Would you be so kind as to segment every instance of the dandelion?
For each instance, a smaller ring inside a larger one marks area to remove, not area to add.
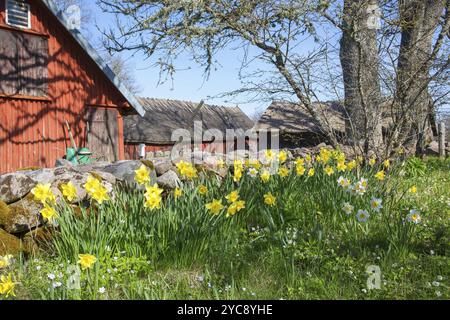
[[[15,296],[14,291],[15,284],[12,279],[12,275],[10,274],[7,276],[4,275],[0,276],[0,294],[6,296],[7,299],[10,295]]]
[[[51,184],[39,184],[31,190],[31,192],[34,196],[35,200],[40,202],[43,204],[49,203],[52,204],[56,203],[56,198],[52,191],[51,190]]]
[[[261,174],[260,176],[262,181],[265,183],[267,183],[270,179],[271,175],[269,171],[268,170],[264,170]]]
[[[363,223],[367,222],[370,217],[370,215],[367,210],[358,210],[356,217],[359,222],[363,222]]]
[[[330,176],[334,174],[334,169],[332,167],[328,166],[324,168],[324,171],[326,175]]]
[[[183,190],[180,188],[176,188],[174,191],[174,198],[177,199],[183,195]]]
[[[253,178],[256,178],[258,174],[258,170],[255,168],[250,168],[248,171],[249,176]]]
[[[288,156],[286,151],[280,151],[278,155],[278,161],[282,164],[286,162]]]
[[[279,169],[278,173],[280,177],[285,178],[289,176],[289,169],[285,167],[283,167]]]
[[[410,210],[410,211],[407,217],[407,221],[412,222],[410,223],[418,224],[420,223],[422,219],[418,211],[416,210]]]
[[[77,194],[77,190],[73,183],[71,181],[66,184],[61,185],[61,190],[63,195],[68,201],[73,202],[78,197]]]
[[[234,191],[229,194],[229,195],[225,197],[228,202],[230,203],[234,203],[239,200],[239,195],[238,191]]]
[[[240,212],[241,210],[245,209],[246,202],[244,201],[237,201],[233,203],[232,203],[228,209],[227,210],[227,217],[230,217],[236,215],[236,213]]]
[[[148,169],[145,165],[141,165],[141,167],[137,170],[135,170],[135,181],[140,185],[144,185],[148,183],[150,183],[150,173]]]
[[[268,192],[270,193],[265,194],[264,197],[264,201],[266,205],[270,206],[274,206],[276,203],[276,197],[272,195],[272,193]]]
[[[208,193],[208,189],[205,185],[201,185],[198,187],[198,191],[200,195],[206,195]]]
[[[337,181],[339,186],[345,189],[348,189],[349,188],[351,183],[350,180],[341,176]]]
[[[84,270],[92,268],[95,263],[96,263],[97,259],[96,257],[90,254],[80,254],[78,255],[79,259],[77,263],[81,265],[82,269]]]
[[[385,179],[385,172],[383,171],[379,171],[375,176],[375,178],[379,180],[380,181],[386,180]]]
[[[46,204],[44,209],[41,210],[40,213],[44,219],[49,220],[47,221],[53,222],[53,221],[58,215],[55,209],[51,207]]]
[[[296,168],[296,172],[297,176],[303,176],[305,174],[306,170],[304,166],[297,166]]]
[[[4,256],[0,256],[0,269],[3,269],[9,267],[11,265],[13,258],[13,256],[11,255],[6,255]]]
[[[313,177],[315,174],[315,170],[316,169],[313,168],[309,169],[308,174],[309,177]]]
[[[354,211],[354,206],[353,206],[349,203],[344,203],[342,210],[348,215],[351,215]]]
[[[370,204],[371,208],[376,212],[380,212],[383,207],[382,203],[382,199],[376,198],[372,198]]]
[[[409,190],[410,193],[412,194],[416,194],[417,192],[417,187],[416,186],[412,186]]]
[[[206,209],[207,209],[213,213],[214,215],[218,215],[220,212],[224,207],[222,204],[222,200],[213,200],[212,202],[205,205]]]

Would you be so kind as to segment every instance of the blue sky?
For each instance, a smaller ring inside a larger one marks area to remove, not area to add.
[[[145,60],[143,56],[138,53],[133,56],[129,53],[122,56],[134,72],[135,77],[141,90],[139,95],[144,97],[174,99],[198,102],[204,99],[208,103],[227,106],[234,106],[238,105],[244,112],[250,116],[257,110],[263,110],[269,106],[270,102],[261,102],[243,103],[235,101],[231,102],[223,98],[211,99],[207,97],[215,96],[221,93],[231,91],[241,87],[241,83],[238,78],[238,74],[240,63],[239,51],[234,51],[229,49],[224,51],[215,58],[220,62],[220,66],[217,70],[212,72],[211,76],[206,81],[203,75],[203,69],[194,63],[190,61],[188,57],[180,57],[177,62],[179,69],[174,76],[174,80],[158,85],[159,75],[159,68],[152,66],[155,61],[149,60]],[[101,28],[111,26],[113,26],[114,22],[111,16],[103,12],[96,6],[94,1],[90,1],[82,0],[84,5],[88,7],[92,11],[91,18],[95,24],[88,27],[91,39],[100,38],[101,34],[97,29],[96,25]],[[99,42],[93,42],[97,47]]]

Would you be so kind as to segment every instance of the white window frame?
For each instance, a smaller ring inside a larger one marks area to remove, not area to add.
[[[9,22],[8,16],[9,18],[8,9],[8,4],[15,0],[6,0],[5,3],[6,25],[7,23],[8,25],[16,28],[27,29],[31,29],[31,11],[30,4],[28,3],[24,3],[25,7],[26,5],[28,16],[28,26],[19,26]]]

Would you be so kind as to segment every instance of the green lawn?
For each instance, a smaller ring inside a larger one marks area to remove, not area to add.
[[[183,195],[176,200],[172,194],[163,200],[161,208],[152,210],[144,207],[144,192],[133,190],[118,191],[113,199],[77,216],[69,206],[58,207],[59,230],[52,242],[33,257],[18,259],[9,268],[0,271],[4,275],[11,274],[15,282],[15,299],[449,299],[450,260],[449,255],[450,233],[450,161],[410,159],[406,161],[394,161],[386,170],[381,163],[338,172],[339,154],[334,154],[328,163],[314,163],[315,176],[308,176],[310,165],[306,162],[304,175],[298,175],[294,162],[288,177],[273,175],[267,183],[259,177],[252,178],[244,168],[241,182],[234,182],[232,170],[222,183],[213,175],[200,173],[199,178],[183,184]],[[70,277],[77,277],[78,254],[90,254],[98,258],[91,268],[80,270],[80,290],[68,288]],[[233,191],[238,191],[241,200],[245,201],[245,208],[231,216],[227,216],[228,201],[224,197]],[[379,266],[381,273],[381,289],[367,290],[367,266]],[[342,176],[353,185],[362,178],[368,179],[361,196],[345,189],[336,182]],[[224,207],[217,216],[204,206],[214,200],[221,200]],[[381,199],[383,208],[378,212],[370,207],[373,198]],[[277,201],[273,206],[266,205],[264,196],[270,192]],[[369,214],[367,221],[359,221],[356,212],[361,209]],[[374,175],[384,169],[387,177],[380,182]],[[343,211],[345,202],[354,207],[350,215]],[[208,190],[203,196],[199,191],[199,185],[205,185]],[[410,210],[416,210],[415,222],[411,220]],[[326,166],[332,168],[334,172],[325,173]]]

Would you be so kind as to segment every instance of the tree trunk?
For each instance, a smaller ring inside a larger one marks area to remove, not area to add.
[[[363,147],[366,154],[371,150],[378,152],[383,142],[380,103],[381,105],[381,94],[379,74],[379,56],[376,36],[377,32],[377,26],[372,24],[377,12],[372,11],[378,7],[378,0],[344,0],[344,11],[342,28],[344,33],[341,40],[340,57],[343,73],[345,96],[345,106],[349,116],[347,123],[347,134],[351,142],[356,146]]]
[[[397,87],[394,107],[395,123],[397,123],[397,130],[396,145],[402,145],[418,154],[422,154],[426,140],[432,137],[431,121],[432,117],[432,99],[429,93],[428,85],[431,62],[433,36],[438,26],[441,15],[444,9],[445,0],[404,0],[399,2],[399,6],[401,29],[401,40],[397,76]]]

